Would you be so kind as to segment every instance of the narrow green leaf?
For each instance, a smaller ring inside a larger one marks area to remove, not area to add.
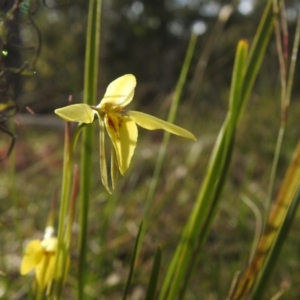
[[[192,32],[189,43],[181,71],[175,90],[174,95],[168,117],[167,122],[173,123],[175,119],[179,103],[182,96],[183,89],[186,83],[188,73],[195,50],[197,39],[197,35]],[[161,146],[159,152],[155,167],[146,199],[145,204],[145,210],[144,215],[146,219],[150,211],[151,206],[157,186],[164,159],[165,157],[168,144],[170,137],[170,132],[165,132]]]
[[[275,16],[273,10],[273,0],[267,0],[266,6],[262,17],[253,41],[249,52],[249,56],[245,76],[244,84],[242,92],[242,98],[247,99],[251,92],[258,73],[264,56],[265,54],[266,48],[269,43],[270,37],[273,31],[274,24],[274,20]],[[280,8],[283,0],[275,0]]]
[[[244,100],[241,96],[243,87],[244,80],[245,66],[247,57],[248,49],[248,43],[242,40],[238,44],[235,61],[232,79],[231,87],[230,91],[229,108],[231,115],[230,117],[232,121],[232,130],[234,129],[237,119],[241,114],[240,110]]]
[[[138,233],[136,238],[135,245],[132,257],[131,262],[130,268],[126,284],[122,299],[125,300],[126,300],[129,290],[133,275],[134,267],[138,250],[141,240],[140,240],[143,227],[143,220],[140,225]]]
[[[234,135],[237,123],[241,116],[244,108],[248,99],[265,53],[266,47],[269,41],[273,26],[274,16],[272,10],[272,0],[268,0],[267,4],[257,32],[254,39],[246,66],[242,67],[244,71],[241,81],[233,84],[238,86],[240,89],[234,89],[230,95],[238,101],[232,100],[230,103],[232,110],[228,115],[221,130],[213,151],[205,178],[192,213],[182,235],[181,240],[177,248],[164,282],[162,288],[159,299],[162,300],[168,299],[172,300],[179,296],[179,299],[184,298],[184,291],[179,295],[180,286],[185,278],[189,277],[190,268],[192,261],[198,260],[194,257],[198,252],[193,253],[194,245],[201,247],[205,240],[219,202],[220,195],[226,176],[233,147]],[[244,62],[244,57],[240,59]],[[236,77],[236,81],[241,80]],[[185,282],[184,287],[188,284]]]
[[[150,280],[148,286],[148,287],[145,300],[154,300],[156,295],[157,285],[158,280],[159,278],[159,274],[161,259],[161,248],[162,247],[158,246],[156,251],[153,265]]]
[[[205,178],[202,186],[199,192],[198,197],[180,241],[174,256],[175,261],[171,261],[171,266],[165,279],[160,295],[160,299],[174,299],[178,294],[180,299],[184,298],[184,293],[195,265],[195,252],[204,242],[207,235],[218,206],[219,198],[227,175],[233,144],[234,132],[236,121],[239,117],[238,111],[234,114],[229,110],[227,117],[221,130],[214,148]],[[235,75],[242,73],[244,63],[247,51],[247,44],[242,40],[237,47],[237,57],[235,63],[238,67],[235,66]],[[234,88],[239,89],[242,81],[236,80]],[[233,98],[231,106],[235,104],[239,99],[236,100]]]

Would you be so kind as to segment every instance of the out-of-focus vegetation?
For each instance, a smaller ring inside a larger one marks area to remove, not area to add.
[[[195,144],[183,143],[178,139],[172,138],[150,216],[151,220],[137,265],[131,295],[131,299],[143,299],[156,245],[161,243],[163,250],[162,273],[166,270],[183,226],[192,207],[216,136],[225,116],[236,44],[242,38],[252,40],[266,1],[157,0],[153,1],[103,1],[102,36],[101,41],[99,94],[102,95],[108,83],[122,74],[134,73],[138,81],[134,105],[160,117],[166,117],[174,87],[178,78],[192,27],[199,32],[198,43],[176,123],[192,131],[199,138]],[[265,208],[271,166],[280,120],[280,76],[275,41],[272,40],[246,111],[237,131],[236,144],[228,180],[223,193],[220,209],[187,295],[186,299],[224,299],[235,271],[246,263],[257,222],[250,209],[240,199],[246,195],[262,212]],[[0,219],[2,230],[0,237],[0,270],[6,274],[0,277],[0,295],[7,299],[22,299],[28,291],[27,279],[19,276],[19,265],[23,242],[34,237],[41,237],[51,201],[60,183],[62,158],[62,123],[56,118],[32,117],[33,126],[26,123],[26,118],[22,115],[16,117],[16,151],[12,158],[16,160],[16,173],[10,172],[9,162],[1,162],[0,205]],[[129,173],[119,181],[117,193],[111,196],[101,187],[97,157],[95,152],[95,169],[92,193],[92,207],[90,215],[88,265],[90,269],[87,292],[91,299],[98,299],[99,294],[119,300],[127,274],[136,232],[143,212],[144,204],[162,136],[160,132],[146,133],[140,129],[140,142]],[[75,102],[82,102],[84,58],[88,1],[79,0],[45,1],[32,0],[32,17],[42,37],[41,51],[34,67],[35,75],[17,77],[15,84],[15,98],[21,113],[27,105],[37,114],[52,114],[53,110],[67,103],[68,96],[72,94]],[[275,294],[280,288],[290,287],[281,299],[297,299],[299,295],[299,213],[270,284],[269,295]],[[299,136],[298,123],[300,107],[297,101],[298,95],[299,72],[296,68],[295,83],[287,132],[279,162],[279,168],[275,186],[277,190]],[[37,46],[37,33],[29,23],[17,21],[21,44]],[[290,36],[294,35],[297,12],[297,1],[285,1]],[[76,274],[67,278],[66,299],[75,299]],[[19,48],[19,66],[26,60],[31,61],[36,51]],[[14,1],[0,2],[2,11],[6,13]],[[71,259],[74,263],[78,258],[75,237]],[[14,186],[10,187],[12,175],[15,177]],[[74,235],[79,234],[75,224]]]
[[[223,103],[229,86],[236,42],[242,37],[251,41],[264,7],[264,1],[202,1],[174,0],[168,1],[104,1],[103,6],[102,35],[100,57],[100,76],[99,91],[103,91],[108,82],[123,74],[134,73],[139,81],[138,97],[140,105],[156,105],[171,92],[177,80],[188,41],[190,32],[194,26],[200,35],[192,69],[189,74],[191,79],[195,73],[197,64],[205,51],[209,53],[204,63],[208,65],[200,82],[196,81],[201,97],[194,101],[206,105],[218,106]],[[78,102],[82,99],[85,34],[86,32],[87,1],[73,0],[68,4],[57,6],[56,2],[47,0],[47,7],[41,3],[32,17],[42,34],[42,47],[40,56],[35,69],[37,73],[34,77],[24,82],[19,101],[22,107],[29,105],[37,112],[50,112],[64,102],[71,93]],[[269,47],[264,69],[266,73],[259,82],[267,80],[274,86],[278,81],[278,65],[274,40]],[[290,35],[294,33],[297,10],[295,1],[287,1],[286,6]],[[30,28],[21,30],[21,36],[26,43],[36,37]],[[192,92],[185,97],[185,102],[196,93]],[[227,22],[223,23],[226,13],[230,15]],[[223,8],[222,15],[218,15]],[[262,87],[267,86],[262,82]]]

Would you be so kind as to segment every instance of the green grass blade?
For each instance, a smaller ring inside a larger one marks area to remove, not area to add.
[[[174,96],[167,120],[168,122],[173,123],[175,119],[180,99],[182,94],[183,88],[186,82],[187,77],[191,62],[194,52],[197,40],[197,35],[194,33],[192,33],[186,54],[182,69],[175,89]],[[167,147],[170,137],[170,133],[166,131],[164,133],[163,139],[156,162],[155,169],[151,180],[150,185],[145,203],[145,210],[144,215],[147,219],[153,199],[157,186],[162,166],[166,153]]]
[[[210,226],[202,227],[206,224],[208,225],[211,223],[216,210],[216,206],[226,177],[233,143],[235,124],[239,116],[239,111],[231,109],[235,106],[242,107],[239,105],[240,97],[240,92],[242,81],[243,68],[245,65],[247,50],[247,42],[241,41],[238,46],[232,83],[232,94],[230,102],[230,109],[233,111],[229,111],[214,148],[213,152],[204,181],[199,193],[197,201],[182,235],[181,240],[177,248],[161,290],[160,299],[175,299],[179,293],[180,288],[182,284],[186,287],[191,274],[186,271],[191,269],[193,258],[193,252],[196,246],[200,246],[199,242],[199,238],[203,241]],[[181,298],[184,298],[184,293],[181,293]],[[214,202],[213,206],[210,205]]]
[[[287,210],[282,212],[277,208],[277,216],[275,212],[274,207],[269,216],[265,231],[256,250],[256,255],[252,260],[236,288],[235,297],[234,299],[241,299],[245,294],[249,293],[254,285],[253,299],[259,299],[262,295],[275,264],[280,251],[287,234],[288,229],[293,218],[295,208],[298,202],[297,194],[293,194],[297,184],[293,179],[295,177],[297,181],[297,175],[294,174],[289,180],[289,187],[284,189],[286,192],[289,188],[292,192],[287,194],[282,201]],[[279,132],[275,150],[275,154],[271,174],[269,193],[269,201],[273,190],[274,180],[280,151],[284,135],[290,99],[292,83],[294,78],[294,70],[297,57],[297,51],[299,46],[300,24],[300,18],[299,15],[293,48],[293,54],[290,63],[287,90],[282,96],[283,98],[281,126]],[[274,206],[279,208],[278,199]],[[270,231],[270,225],[274,229]]]
[[[175,119],[179,103],[182,93],[184,85],[185,85],[192,58],[193,57],[197,40],[197,35],[194,33],[192,33],[190,40],[181,72],[175,89],[174,96],[168,117],[167,122],[173,123]],[[160,148],[154,171],[146,199],[144,213],[145,221],[144,232],[147,225],[147,219],[149,215],[152,203],[156,189],[164,158],[165,158],[168,143],[170,137],[170,133],[165,131],[161,147]]]
[[[130,269],[126,284],[122,299],[125,300],[127,298],[129,290],[133,275],[134,267],[138,251],[138,250],[140,247],[141,240],[143,228],[143,220],[140,225],[136,240],[132,258],[131,262]]]
[[[197,254],[205,241],[218,208],[219,199],[228,173],[233,147],[236,124],[241,112],[236,109],[240,107],[241,95],[241,89],[243,82],[244,69],[247,56],[248,47],[246,42],[241,41],[238,46],[233,74],[230,100],[229,105],[229,111],[224,126],[224,134],[222,134],[220,146],[217,151],[216,159],[213,163],[214,171],[211,172],[215,174],[216,179],[214,188],[212,185],[215,180],[211,181],[208,187],[203,186],[203,190],[206,191],[210,190],[214,191],[210,202],[204,200],[207,198],[204,192],[200,202],[203,203],[202,208],[199,208],[199,212],[201,211],[202,216],[195,217],[195,222],[192,226],[196,228],[201,228],[200,232],[195,234],[195,241],[197,236],[199,233],[199,239],[196,244],[192,257],[197,258]],[[188,268],[188,276],[185,276],[184,281],[184,287],[181,293],[181,299],[183,299],[185,291],[193,270],[195,268],[195,264],[191,258]],[[203,208],[206,208],[206,214],[203,213]]]
[[[291,58],[290,61],[290,66],[288,76],[287,91],[287,95],[286,97],[288,102],[287,106],[289,106],[291,95],[292,88],[294,80],[295,68],[296,68],[297,54],[299,49],[300,37],[300,15],[299,11],[300,7],[300,3],[298,6],[298,15],[296,31],[294,41]]]
[[[241,114],[241,108],[245,100],[241,97],[243,88],[244,80],[245,67],[248,49],[247,42],[245,41],[240,41],[238,46],[234,68],[233,73],[231,87],[230,91],[229,106],[230,134],[231,136],[234,132],[237,121]]]
[[[82,153],[80,175],[80,249],[78,281],[78,299],[84,299],[84,294],[85,278],[87,273],[86,268],[87,229],[87,224],[90,196],[90,191],[92,168],[92,155],[91,155],[93,140],[93,133],[92,126],[88,126],[83,130],[82,143]],[[98,62],[100,42],[101,1],[102,0],[90,0],[89,4],[87,34],[84,79],[84,97],[83,102],[90,105],[95,105],[97,101],[98,69]]]
[[[272,0],[268,0],[266,7],[252,45],[245,70],[242,81],[234,75],[233,86],[237,86],[231,90],[231,96],[230,105],[232,116],[228,115],[215,146],[205,179],[194,208],[182,236],[181,241],[177,248],[164,282],[159,300],[168,299],[174,299],[177,297],[180,285],[187,274],[188,267],[191,263],[193,245],[197,244],[199,248],[205,240],[218,205],[220,195],[226,176],[227,170],[229,163],[224,163],[224,160],[230,159],[231,147],[232,149],[235,128],[238,121],[242,114],[244,107],[252,89],[259,70],[269,41],[273,26],[274,16],[272,10]],[[200,242],[198,242],[200,231],[201,229]],[[184,293],[180,296],[183,297]]]
[[[156,251],[153,265],[150,280],[148,286],[148,287],[145,300],[154,300],[156,295],[157,285],[157,284],[159,277],[159,273],[161,261],[161,247],[159,246]]]
[[[273,11],[273,0],[268,0],[262,17],[257,31],[256,33],[250,49],[249,54],[247,66],[247,70],[245,76],[244,85],[242,91],[242,98],[248,98],[251,92],[256,78],[262,62],[263,58],[265,54],[266,48],[269,43],[270,37],[272,33],[274,25],[274,19],[275,17]],[[283,1],[281,0],[276,0],[279,7]]]
[[[191,255],[191,259],[190,259],[186,269],[185,275],[183,279],[182,287],[180,291],[179,299],[184,299],[187,288],[196,266],[199,259],[199,254],[202,246],[206,239],[208,234],[215,215],[217,211],[218,204],[218,200],[222,191],[227,175],[231,158],[232,149],[233,145],[233,141],[228,147],[227,156],[224,160],[225,163],[220,176],[217,188],[212,203],[209,208],[209,210],[207,214],[208,218],[204,222],[201,232],[199,235],[199,239],[196,243]]]

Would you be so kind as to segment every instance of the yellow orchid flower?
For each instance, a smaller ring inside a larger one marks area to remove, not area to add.
[[[113,189],[115,182],[115,174],[114,167],[117,166],[123,176],[129,167],[136,145],[138,136],[137,125],[149,130],[162,129],[177,135],[194,140],[196,140],[195,136],[188,131],[180,127],[147,114],[135,111],[124,110],[124,107],[130,103],[133,98],[136,84],[136,80],[135,76],[131,74],[127,74],[117,79],[110,83],[101,102],[96,106],[90,106],[86,104],[76,104],[54,110],[56,114],[67,121],[85,123],[93,123],[95,115],[98,117],[100,126],[100,165],[102,182],[109,192],[107,180],[107,171],[104,147],[104,127],[106,128],[112,143],[115,151],[112,151],[112,169],[111,174]]]
[[[25,275],[34,269],[35,273],[35,277],[38,284],[41,289],[43,289],[52,281],[55,264],[57,245],[57,238],[52,236],[45,237],[41,240],[33,240],[29,242],[24,252],[23,258],[21,263],[20,270],[21,275]]]

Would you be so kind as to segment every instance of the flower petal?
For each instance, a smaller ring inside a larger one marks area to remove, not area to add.
[[[119,173],[118,170],[118,163],[115,150],[113,146],[111,148],[111,177],[112,187],[114,191],[116,188]]]
[[[35,269],[35,276],[38,283],[41,288],[44,289],[50,282],[53,279],[56,256],[56,252],[44,252],[43,256],[41,261]]]
[[[28,273],[39,264],[42,258],[43,254],[43,249],[41,245],[41,241],[39,240],[32,240],[27,246],[24,252],[22,262],[21,261],[20,273],[21,275],[25,275]]]
[[[99,152],[100,162],[100,172],[101,180],[103,184],[107,191],[111,194],[111,192],[108,184],[107,167],[106,159],[105,146],[105,127],[103,117],[102,119],[98,113],[97,112],[98,116],[100,130],[99,133],[99,146],[100,154]]]
[[[103,108],[103,107],[107,108],[107,110],[118,108],[122,108],[131,102],[132,99],[134,94],[134,90],[136,85],[136,79],[134,75],[130,74],[127,74],[123,76],[118,78],[109,84],[107,88],[106,92],[98,107]]]
[[[126,114],[130,116],[130,118],[140,126],[144,128],[149,130],[162,129],[174,134],[177,135],[194,140],[196,140],[196,137],[190,132],[180,127],[168,122],[162,120],[147,114],[135,111],[127,111]]]
[[[88,123],[92,123],[94,119],[94,112],[92,108],[89,105],[85,104],[74,104],[62,108],[56,109],[55,112],[58,116],[67,121],[75,122]]]
[[[121,116],[123,115],[115,113],[113,114],[105,114],[105,122],[106,128],[110,137],[116,152],[117,160],[119,168],[121,174],[124,175],[130,164],[131,159],[135,149],[138,135],[136,123],[126,116]]]

